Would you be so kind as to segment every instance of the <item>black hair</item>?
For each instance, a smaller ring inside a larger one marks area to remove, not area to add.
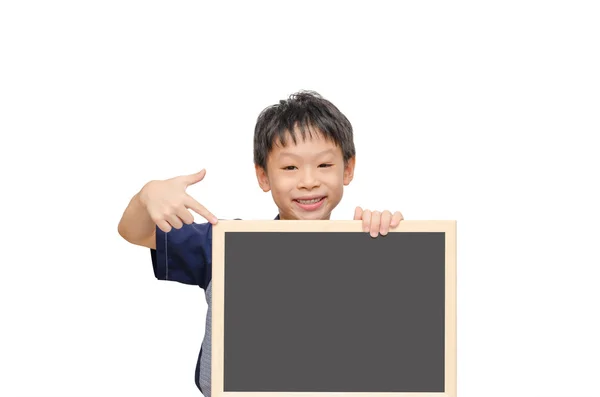
[[[333,104],[314,91],[300,91],[289,96],[288,100],[280,100],[279,103],[265,108],[258,117],[254,135],[254,163],[266,170],[266,163],[267,157],[277,140],[285,147],[287,134],[289,133],[294,143],[297,144],[296,128],[300,131],[303,140],[306,139],[307,132],[311,136],[311,129],[316,133],[322,134],[324,138],[330,140],[340,147],[343,155],[344,163],[355,156],[355,148],[353,140],[353,131],[351,123]]]

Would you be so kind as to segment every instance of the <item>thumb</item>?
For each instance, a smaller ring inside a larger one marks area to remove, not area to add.
[[[206,170],[202,168],[202,170],[196,173],[189,175],[187,175],[184,179],[186,186],[188,186],[199,182],[202,181],[206,174]]]
[[[359,206],[357,206],[355,210],[354,217],[353,219],[356,220],[362,220],[363,209]]]

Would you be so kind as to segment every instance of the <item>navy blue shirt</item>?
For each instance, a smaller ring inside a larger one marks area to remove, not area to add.
[[[185,224],[179,229],[173,228],[167,233],[156,227],[156,250],[151,249],[151,256],[155,277],[160,280],[169,280],[191,285],[198,285],[205,290],[211,279],[212,259],[212,223],[193,223],[189,225]]]

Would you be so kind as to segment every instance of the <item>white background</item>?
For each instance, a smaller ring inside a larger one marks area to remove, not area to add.
[[[0,111],[2,194],[0,305],[0,396],[200,396],[194,382],[194,370],[204,330],[206,302],[201,288],[154,280],[149,250],[127,243],[117,233],[118,222],[131,197],[148,181],[207,170],[205,180],[187,190],[220,218],[271,219],[277,213],[271,197],[258,189],[252,163],[252,136],[258,112],[299,89],[316,90],[339,107],[354,125],[357,150],[357,174],[332,218],[351,219],[355,206],[402,211],[407,220],[453,219],[458,221],[458,392],[460,397],[529,396],[600,396],[600,330],[600,219],[598,186],[600,114],[600,11],[595,2],[559,1],[278,2],[122,1],[4,1],[0,7]]]

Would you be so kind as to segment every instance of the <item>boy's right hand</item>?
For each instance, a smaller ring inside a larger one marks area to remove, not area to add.
[[[157,180],[149,182],[140,190],[140,200],[148,212],[150,217],[163,232],[169,232],[172,227],[179,229],[185,224],[191,224],[194,220],[192,213],[187,210],[190,209],[197,213],[214,225],[218,219],[196,200],[186,193],[187,187],[200,181],[204,178],[206,171],[204,169],[197,173],[189,175],[180,176],[165,180]]]

